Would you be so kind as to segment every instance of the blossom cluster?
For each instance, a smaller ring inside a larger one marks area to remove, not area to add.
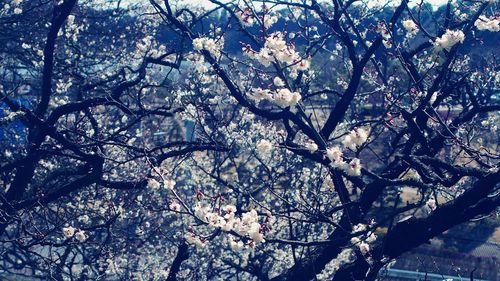
[[[354,150],[358,147],[362,145],[367,139],[368,135],[367,131],[362,128],[355,128],[355,129],[351,131],[348,135],[345,136],[342,142],[343,146],[347,148]]]
[[[412,37],[414,36],[418,33],[419,29],[417,25],[413,20],[409,19],[402,21],[403,26],[405,29],[407,33],[407,36]]]
[[[273,148],[273,144],[269,141],[265,139],[260,139],[262,140],[257,141],[256,146],[257,151],[260,155],[265,156],[267,156],[272,152]]]
[[[351,238],[351,243],[358,246],[359,251],[364,255],[366,255],[370,250],[370,243],[373,243],[377,238],[377,237],[373,232],[369,231],[367,233],[360,236]],[[357,233],[366,231],[367,229],[367,225],[362,224],[358,224],[353,227],[353,233]]]
[[[444,49],[448,51],[450,51],[452,47],[459,43],[463,43],[465,38],[465,34],[460,30],[451,30],[447,29],[446,31],[441,37],[436,39],[434,43],[434,47],[436,51],[440,51]]]
[[[160,182],[153,178],[149,178],[148,181],[147,186],[152,189],[158,189],[162,186]],[[168,189],[173,190],[176,184],[176,182],[172,179],[167,178],[163,180],[163,187],[164,187]]]
[[[8,113],[4,111],[4,115],[5,114],[7,115],[4,117],[0,117],[0,124],[1,124],[5,123],[10,122],[24,115],[25,113],[21,111],[9,112]]]
[[[265,15],[267,16],[263,16],[263,23],[265,28],[269,28],[276,23],[277,23],[278,19],[278,17],[274,15]]]
[[[79,229],[77,229],[71,226],[67,226],[62,229],[64,237],[68,239],[74,237],[79,241],[82,242],[86,241],[88,237],[87,233],[84,232],[86,231]]]
[[[246,54],[251,57],[255,59],[265,66],[269,66],[272,62],[276,60],[281,63],[284,63],[291,66],[293,72],[309,70],[310,64],[309,60],[303,59],[295,49],[293,45],[289,44],[285,41],[283,33],[279,32],[275,32],[268,35],[265,42],[264,47],[259,50],[259,52],[254,51],[249,47],[244,47],[243,49]]]
[[[69,15],[67,18],[67,24],[65,28],[65,36],[66,38],[70,38],[74,41],[72,42],[76,42],[78,41],[78,37],[81,31],[83,31],[87,27],[83,24],[76,24],[75,21],[75,15]]]
[[[481,16],[474,22],[475,27],[479,30],[487,30],[492,32],[496,32],[500,31],[500,20],[497,18],[489,18],[485,16]]]
[[[343,156],[343,152],[341,147],[339,145],[327,148],[326,153],[326,157],[332,162],[332,166],[340,169],[344,171],[348,174],[354,176],[359,176],[361,172],[362,165],[361,167],[360,159],[356,158],[351,159],[349,163],[345,162]],[[362,145],[366,141],[368,137],[368,133],[364,129],[360,128],[356,128],[349,133],[349,134],[345,136],[342,142],[344,149],[349,149],[353,150]]]
[[[187,232],[184,237],[187,243],[192,244],[200,248],[201,248],[205,247],[206,243],[206,240],[192,232]]]
[[[230,236],[228,240],[230,247],[234,250],[238,250],[244,247],[254,248],[259,243],[265,242],[264,235],[270,231],[268,225],[271,223],[272,217],[268,216],[266,223],[259,223],[259,217],[257,211],[253,209],[247,212],[242,213],[241,217],[236,217],[237,208],[233,205],[225,205],[217,209],[213,209],[211,206],[198,202],[194,208],[194,214],[197,218],[205,223],[210,227],[220,229],[227,232],[231,232]],[[207,239],[201,236],[196,234],[191,230],[185,235],[186,241],[199,247],[205,247]],[[238,235],[241,239],[237,240],[234,234]],[[243,242],[246,238],[249,242]]]
[[[21,8],[22,2],[22,0],[12,0],[11,3],[11,4],[6,3],[3,7],[1,12],[10,10],[11,8],[13,14],[18,15],[22,13],[23,11],[22,6]]]
[[[387,48],[391,48],[392,46],[391,35],[388,27],[386,23],[382,21],[377,24],[376,30],[382,37],[384,46]]]
[[[219,57],[224,44],[222,38],[217,41],[211,38],[203,37],[199,37],[201,38],[195,38],[192,43],[193,45],[194,50],[199,51],[204,50],[208,51],[211,55],[215,57]]]
[[[300,101],[302,97],[301,97],[300,93],[291,91],[287,88],[280,88],[276,91],[272,91],[268,89],[254,88],[251,94],[252,98],[256,101],[267,100],[274,102],[279,106],[284,107],[295,106]]]

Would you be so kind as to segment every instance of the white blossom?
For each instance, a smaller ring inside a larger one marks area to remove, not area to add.
[[[269,66],[275,59],[279,62],[291,65],[293,71],[302,71],[306,70],[310,67],[310,63],[308,60],[302,59],[298,53],[292,45],[288,45],[284,38],[283,33],[279,32],[275,32],[268,35],[265,42],[264,47],[257,52],[252,51],[245,47],[245,53],[250,56],[258,60],[261,64],[265,66]]]
[[[485,16],[481,16],[474,22],[475,27],[479,30],[487,30],[492,32],[496,32],[500,31],[500,20],[497,18],[489,18]]]
[[[195,38],[194,40],[193,38],[192,45],[193,43],[193,48],[198,51],[202,50],[203,48],[203,42],[204,42],[202,38]]]
[[[221,208],[226,214],[224,217],[226,219],[228,219],[234,217],[236,210],[236,206],[232,205],[226,205]]]
[[[437,97],[439,94],[439,92],[433,92],[433,93],[429,101],[429,102],[431,105],[436,101]]]
[[[176,183],[177,182],[172,179],[165,179],[163,183],[165,188],[172,190],[173,190],[176,184]]]
[[[356,225],[353,228],[353,233],[364,231],[367,229],[367,225],[365,224],[360,223]]]
[[[75,233],[76,229],[71,226],[67,226],[69,227],[64,227],[63,229],[63,233],[65,238],[71,238]]]
[[[288,89],[287,88],[283,88],[278,90],[274,97],[275,102],[279,105],[285,107],[293,106],[297,104],[301,99],[301,95],[297,92],[292,92]]]
[[[196,246],[199,248],[204,248],[206,245],[206,241],[202,239],[193,233],[188,233],[184,236],[187,242]]]
[[[160,188],[161,185],[160,184],[156,179],[151,178],[147,180],[149,181],[148,182],[147,186],[152,189],[156,189]]]
[[[359,247],[360,252],[364,255],[365,255],[370,251],[370,247],[369,244],[365,243],[366,242],[361,242],[358,247]]]
[[[459,43],[463,43],[465,38],[465,37],[464,33],[460,30],[450,30],[448,29],[441,37],[436,39],[434,43],[435,50],[438,51],[445,49],[448,51],[455,45]]]
[[[357,158],[355,158],[351,160],[348,165],[346,171],[349,175],[356,176],[362,175],[361,174],[361,167],[360,160]]]
[[[362,128],[355,128],[355,129],[351,131],[348,135],[345,136],[342,142],[343,146],[352,150],[354,150],[358,147],[362,145],[367,139],[368,135],[367,131]]]
[[[409,36],[413,36],[417,34],[419,30],[418,26],[417,25],[413,20],[409,19],[402,21],[403,26],[407,32],[407,33]]]
[[[312,141],[310,141],[306,143],[305,146],[308,151],[312,153],[318,150],[318,145]]]
[[[193,48],[197,51],[205,50],[207,51],[212,55],[216,57],[219,57],[221,53],[222,45],[223,47],[223,42],[222,37],[217,43],[214,39],[205,37],[199,37],[201,38],[196,38],[192,40]]]
[[[264,19],[263,23],[265,28],[269,28],[278,21],[278,17],[274,15],[268,15],[264,17]]]
[[[73,25],[75,18],[75,16],[73,15],[68,15],[67,20],[68,25]]]
[[[235,241],[230,235],[229,243],[230,247],[233,251],[237,251],[241,250],[244,246],[244,244],[241,240],[239,241]]]
[[[272,143],[265,139],[260,139],[256,144],[257,151],[262,155],[269,155],[272,151],[273,147]]]
[[[172,201],[169,205],[169,209],[175,212],[180,212],[181,208],[181,205],[176,201]]]
[[[343,154],[341,148],[338,146],[333,146],[335,147],[331,147],[326,150],[326,155],[329,160],[332,161],[332,165],[335,167],[340,167],[344,165]]]
[[[85,215],[80,216],[78,219],[78,221],[85,224],[89,222],[90,221],[90,217],[89,216],[85,214]]]
[[[76,239],[81,242],[82,242],[86,241],[88,237],[86,233],[84,232],[86,231],[80,230],[79,231],[75,233],[75,239]]]
[[[430,199],[426,202],[426,206],[432,211],[434,211],[437,207],[436,201],[434,199]]]
[[[272,96],[271,91],[266,89],[266,90],[259,88],[254,88],[253,90],[252,88],[251,96],[254,100],[258,102],[262,100],[272,100]]]
[[[194,212],[197,217],[201,220],[205,221],[206,223],[207,219],[207,214],[209,214],[209,206],[205,205],[200,204],[202,203],[197,203],[194,209]]]
[[[273,80],[274,85],[278,87],[284,87],[285,85],[284,81],[280,78],[279,77],[275,77]]]
[[[248,26],[246,27],[252,26],[255,22],[254,16],[252,10],[248,8],[247,8],[240,11],[237,11],[235,14],[238,18],[240,22],[243,26]]]

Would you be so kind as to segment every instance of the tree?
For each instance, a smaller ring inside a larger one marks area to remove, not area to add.
[[[1,141],[4,153],[0,156],[1,196],[0,211],[1,271],[8,276],[61,280],[113,279],[134,280],[241,280],[375,280],[380,269],[404,253],[459,224],[495,213],[499,205],[498,135],[496,124],[499,118],[497,49],[488,44],[499,30],[498,5],[487,1],[452,1],[438,10],[426,3],[355,1],[208,1],[207,5],[155,0],[138,2],[75,0],[46,1],[16,0],[0,9],[1,95]],[[417,198],[407,199],[407,192],[416,190]]]

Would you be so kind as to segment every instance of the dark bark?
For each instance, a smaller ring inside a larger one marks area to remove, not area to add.
[[[182,262],[188,259],[189,257],[189,248],[188,246],[185,242],[181,242],[183,243],[179,245],[177,254],[170,268],[169,274],[166,280],[167,281],[174,281],[178,280],[177,277],[177,273],[179,272]]]

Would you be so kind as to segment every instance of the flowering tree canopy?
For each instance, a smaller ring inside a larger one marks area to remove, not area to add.
[[[0,3],[0,187],[0,274],[46,280],[375,280],[379,270],[403,254],[457,225],[495,213],[500,204],[499,135],[497,128],[500,118],[498,31],[500,18],[497,1],[450,1],[439,9],[423,1],[313,0],[218,1],[119,0],[13,0]]]

